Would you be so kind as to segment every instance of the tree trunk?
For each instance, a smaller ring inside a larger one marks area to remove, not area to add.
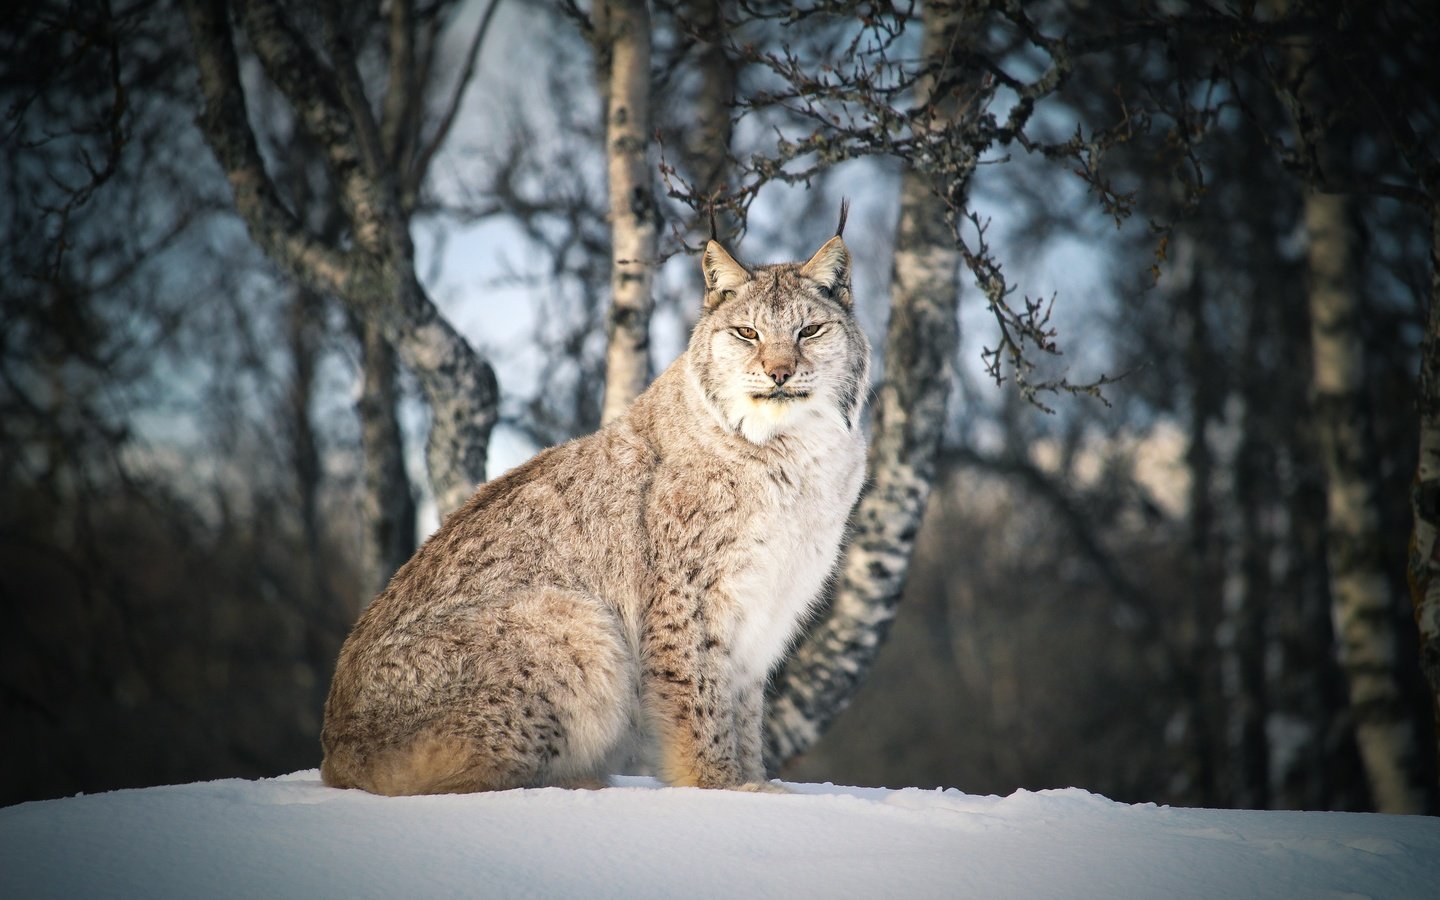
[[[1227,689],[1231,767],[1229,804],[1238,808],[1267,809],[1271,802],[1270,751],[1266,728],[1269,705],[1265,671],[1268,630],[1267,603],[1272,592],[1269,577],[1270,537],[1262,526],[1262,515],[1270,499],[1268,481],[1275,468],[1268,441],[1262,432],[1266,419],[1261,392],[1266,390],[1257,357],[1264,321],[1261,310],[1252,304],[1242,356],[1240,439],[1233,466],[1235,504],[1225,580],[1225,614],[1228,634],[1225,682]]]
[[[1414,521],[1410,545],[1409,576],[1415,621],[1419,632],[1420,663],[1431,692],[1437,738],[1440,742],[1440,576],[1440,505],[1440,199],[1431,210],[1432,243],[1431,256],[1431,289],[1426,329],[1422,342],[1418,394],[1420,425],[1419,459],[1412,502]],[[1437,770],[1440,770],[1440,752],[1437,752]]]
[[[288,337],[292,368],[292,377],[288,391],[290,454],[294,471],[301,518],[301,525],[312,570],[319,572],[323,540],[319,503],[321,464],[314,430],[310,417],[310,405],[314,379],[315,357],[314,322],[317,312],[319,298],[303,288],[295,288],[288,312]]]
[[[405,466],[403,440],[397,413],[396,368],[393,351],[373,323],[356,321],[353,326],[361,346],[362,392],[358,405],[365,474],[364,512],[366,525],[363,550],[365,599],[372,597],[384,588],[395,571],[408,560],[416,545],[416,508]]]
[[[1308,237],[1309,300],[1312,335],[1315,415],[1327,474],[1327,554],[1340,666],[1345,675],[1358,745],[1375,807],[1380,812],[1422,813],[1425,799],[1416,774],[1417,736],[1399,685],[1393,596],[1383,569],[1379,510],[1373,482],[1374,464],[1364,398],[1364,349],[1357,327],[1361,314],[1346,200],[1341,196],[1311,192],[1304,204]]]
[[[1179,802],[1194,805],[1213,805],[1219,802],[1217,763],[1219,740],[1213,712],[1221,707],[1216,642],[1216,635],[1223,599],[1220,593],[1221,549],[1216,533],[1214,491],[1216,464],[1210,438],[1212,424],[1219,416],[1227,385],[1214,377],[1217,352],[1207,322],[1207,259],[1199,259],[1200,245],[1191,236],[1181,234],[1176,242],[1177,271],[1184,259],[1188,280],[1180,298],[1185,326],[1184,358],[1190,417],[1186,463],[1190,473],[1188,505],[1189,568],[1187,572],[1189,603],[1178,613],[1177,641],[1184,698],[1165,737],[1175,761],[1171,795]]]
[[[187,0],[186,6],[205,105],[199,123],[232,188],[236,207],[252,238],[280,269],[308,288],[340,297],[353,317],[372,322],[419,381],[432,413],[426,460],[441,516],[458,507],[483,479],[489,434],[496,418],[498,397],[493,370],[439,314],[416,277],[408,216],[398,200],[394,177],[379,150],[378,129],[367,103],[343,87],[359,81],[340,53],[331,51],[339,73],[321,61],[272,0],[245,0],[238,4],[249,40],[267,74],[295,109],[297,124],[322,151],[355,245],[344,250],[310,233],[282,202],[260,156],[250,123],[226,4],[217,0]]]
[[[947,202],[961,199],[968,173],[926,173],[910,168],[902,175],[900,216],[891,288],[891,309],[884,351],[885,378],[872,405],[873,424],[869,458],[870,483],[852,517],[850,538],[829,607],[775,677],[765,725],[767,765],[774,769],[808,749],[847,705],[869,669],[889,629],[904,583],[914,542],[933,481],[945,421],[951,364],[957,349],[958,254]],[[925,60],[945,60],[957,36],[963,36],[962,14],[925,6],[923,53]],[[917,86],[917,105],[931,103],[928,82]]]
[[[1271,267],[1256,288],[1271,292],[1275,305],[1268,313],[1277,345],[1276,372],[1283,373],[1268,398],[1277,451],[1282,457],[1273,471],[1281,478],[1270,488],[1276,493],[1280,527],[1275,539],[1281,555],[1269,618],[1278,677],[1270,682],[1272,714],[1290,736],[1273,744],[1272,809],[1363,809],[1365,792],[1354,742],[1349,739],[1344,682],[1335,660],[1327,571],[1315,561],[1325,559],[1326,487],[1315,422],[1310,414],[1311,375],[1310,332],[1307,291],[1288,265]]]
[[[701,42],[694,59],[701,81],[691,105],[694,127],[681,136],[694,183],[701,192],[713,196],[722,190],[726,175],[732,131],[731,113],[734,103],[736,68],[723,47],[725,23],[720,0],[687,0],[683,8],[688,21]]]
[[[605,390],[602,405],[602,422],[609,422],[622,414],[650,381],[649,326],[652,301],[651,291],[657,239],[656,211],[647,159],[650,125],[650,19],[645,0],[607,0],[605,35],[609,48],[606,136],[612,248],[611,290],[612,303],[608,319],[608,341]]]
[[[1326,493],[1312,421],[1308,421],[1308,407],[1303,400],[1295,404],[1296,414],[1307,417],[1291,440],[1296,477],[1282,486],[1287,508],[1288,536],[1287,564],[1278,592],[1288,599],[1278,614],[1275,630],[1281,643],[1283,679],[1277,684],[1277,706],[1303,730],[1294,741],[1298,752],[1278,773],[1273,788],[1275,809],[1360,809],[1365,801],[1351,796],[1360,793],[1359,762],[1343,722],[1346,703],[1344,679],[1334,661],[1334,625],[1330,612],[1327,572],[1312,562],[1324,558]],[[1307,330],[1309,325],[1297,316]]]

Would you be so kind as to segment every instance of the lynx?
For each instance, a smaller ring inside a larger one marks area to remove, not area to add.
[[[599,786],[627,760],[641,758],[667,785],[769,790],[761,737],[764,686],[834,567],[846,520],[861,488],[866,452],[860,417],[868,382],[869,346],[853,314],[850,255],[843,242],[844,209],[836,234],[805,263],[744,267],[712,239],[701,258],[707,293],[687,349],[618,419],[593,434],[550,449],[481,488],[420,549],[362,615],[342,648],[324,714],[324,783],[391,795],[481,791],[533,786]]]

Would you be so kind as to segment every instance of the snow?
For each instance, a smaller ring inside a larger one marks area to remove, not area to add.
[[[0,897],[618,897],[1243,897],[1440,897],[1440,819],[1345,813],[1217,811],[1120,804],[1076,788],[981,797],[954,791],[892,790],[797,784],[785,795],[665,788],[646,778],[617,778],[617,786],[598,791],[522,790],[480,795],[392,798],[325,788],[313,770],[261,781],[230,780],[122,791],[0,808]]]

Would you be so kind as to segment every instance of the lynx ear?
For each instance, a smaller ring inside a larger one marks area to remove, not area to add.
[[[838,234],[826,242],[800,270],[800,274],[816,281],[826,288],[833,298],[847,306],[851,304],[850,284],[851,268],[850,256],[842,238]]]
[[[702,268],[706,287],[705,308],[709,309],[719,305],[733,292],[750,280],[752,276],[750,272],[740,264],[715,240],[711,240],[707,243],[702,259]]]

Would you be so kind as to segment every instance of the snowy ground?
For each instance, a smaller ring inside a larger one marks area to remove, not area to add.
[[[1440,819],[1378,815],[1194,810],[1122,805],[1077,789],[983,797],[946,792],[795,785],[791,796],[661,788],[649,779],[629,778],[603,791],[526,790],[483,795],[391,799],[325,788],[314,770],[257,782],[235,780],[124,791],[0,808],[0,898],[160,897],[978,897],[1213,898],[1440,897]]]

